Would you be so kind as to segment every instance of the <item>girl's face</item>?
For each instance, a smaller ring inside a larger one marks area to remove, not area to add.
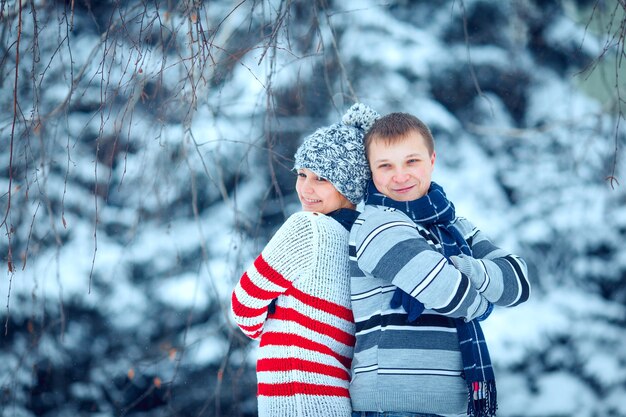
[[[330,182],[325,179],[320,177],[312,171],[306,168],[300,168],[297,173],[296,191],[304,211],[316,212],[327,214],[341,208],[349,208],[353,209],[355,206],[333,186]]]

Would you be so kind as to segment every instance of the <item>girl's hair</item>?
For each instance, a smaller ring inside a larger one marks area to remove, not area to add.
[[[396,143],[406,138],[412,132],[416,132],[420,134],[424,140],[431,156],[434,152],[434,139],[430,130],[426,124],[416,117],[407,113],[395,112],[384,116],[376,120],[366,135],[364,141],[366,154],[369,158],[369,147],[374,140],[381,140],[388,145]]]

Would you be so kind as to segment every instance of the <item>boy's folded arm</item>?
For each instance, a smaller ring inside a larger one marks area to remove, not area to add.
[[[509,307],[517,305],[527,301],[530,295],[530,284],[528,280],[527,268],[525,262],[520,258],[513,255],[508,255],[500,258],[488,259],[477,259],[466,255],[452,256],[451,260],[461,273],[469,277],[474,287],[492,303],[499,306]]]
[[[392,283],[423,303],[425,307],[450,317],[461,317],[470,320],[483,314],[488,309],[488,302],[474,287],[467,276],[462,274],[441,254],[432,248],[416,229],[414,225],[407,217],[396,212],[387,214],[383,221],[374,217],[369,225],[365,222],[356,239],[357,261],[360,269],[373,276]]]
[[[451,260],[460,271],[469,277],[475,288],[493,304],[507,307],[514,306],[527,301],[530,295],[530,285],[527,266],[523,259],[496,246],[479,230],[473,226],[466,219],[463,219],[458,223],[468,231],[466,239],[470,245],[472,252],[472,256],[462,255],[452,256]]]

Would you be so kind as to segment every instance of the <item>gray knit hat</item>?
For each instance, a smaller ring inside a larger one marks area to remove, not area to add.
[[[352,106],[342,118],[341,122],[317,129],[314,133],[307,137],[296,152],[294,169],[307,168],[331,182],[339,192],[354,204],[358,204],[362,199],[370,176],[370,172],[364,149],[364,137],[366,133],[381,115],[362,103],[357,103]]]

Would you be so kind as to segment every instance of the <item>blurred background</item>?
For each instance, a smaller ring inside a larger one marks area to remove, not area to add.
[[[234,326],[229,309],[231,291],[237,280],[286,217],[298,210],[292,156],[303,137],[322,125],[336,122],[353,102],[364,102],[383,114],[394,111],[411,112],[431,126],[438,156],[434,177],[447,191],[459,214],[471,219],[498,244],[522,256],[530,266],[533,291],[530,302],[512,309],[496,309],[484,326],[499,385],[499,417],[626,416],[626,161],[626,103],[625,8],[624,0],[433,0],[429,1],[151,0],[0,0],[0,252],[4,271],[0,283],[0,417],[128,416],[256,416],[256,342],[248,341]]]

